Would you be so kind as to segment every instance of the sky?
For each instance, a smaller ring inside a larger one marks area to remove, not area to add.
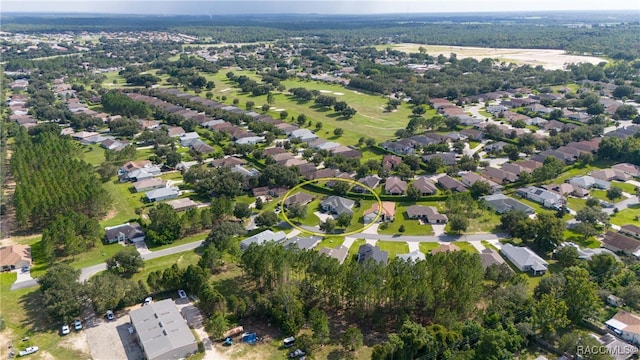
[[[190,1],[168,0],[131,0],[127,1],[93,0],[68,0],[64,1],[48,0],[1,0],[0,11],[4,13],[10,12],[67,13],[100,13],[166,15],[283,14],[289,13],[304,14],[347,14],[422,13],[463,12],[526,11],[582,10],[633,10],[640,13],[640,0],[535,0],[531,1],[515,0],[382,0],[375,1],[367,0],[294,0],[290,1],[272,0],[233,1],[227,0]]]

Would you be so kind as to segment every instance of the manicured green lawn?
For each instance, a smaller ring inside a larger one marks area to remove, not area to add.
[[[636,194],[635,193],[635,189],[636,187],[634,185],[622,182],[616,181],[611,181],[611,185],[612,187],[616,186],[617,187],[622,188],[623,191],[632,195]]]
[[[466,251],[470,253],[478,253],[478,251],[468,242],[460,241],[452,243],[454,244],[460,248],[461,250]]]
[[[610,223],[621,226],[628,224],[638,224],[640,221],[640,205],[634,205],[626,209],[613,214],[610,218]]]
[[[110,193],[112,199],[113,207],[116,212],[115,216],[101,222],[102,226],[113,226],[131,221],[135,221],[138,217],[135,212],[136,207],[137,208],[149,206],[152,204],[143,203],[144,193],[136,193],[131,190],[132,188],[131,183],[121,183],[117,180],[111,180],[103,184],[104,188]]]
[[[182,174],[178,171],[174,172],[163,174],[159,176],[158,177],[163,180],[183,180],[183,178]]]
[[[82,145],[84,150],[83,155],[83,160],[96,167],[103,163],[105,161],[104,150],[100,146],[96,144],[90,145]]]
[[[294,79],[281,82],[287,89],[297,87],[304,87],[310,90],[322,90],[324,94],[334,96],[339,100],[345,101],[358,111],[353,118],[346,120],[337,115],[332,109],[314,107],[313,101],[307,102],[299,102],[289,94],[273,93],[275,102],[271,105],[273,109],[268,113],[277,118],[282,108],[287,111],[289,118],[304,114],[313,122],[311,129],[315,129],[315,123],[320,120],[324,126],[318,133],[320,137],[333,140],[333,130],[338,127],[344,129],[344,135],[336,140],[347,145],[355,145],[360,137],[371,137],[379,141],[383,141],[393,137],[396,130],[405,128],[411,114],[411,106],[407,104],[401,105],[397,111],[387,112],[383,109],[387,102],[385,97],[359,93],[346,89],[340,85]],[[217,87],[213,90],[214,98],[226,96],[226,103],[231,103],[236,97],[239,101],[238,107],[244,108],[247,101],[254,101],[257,108],[266,103],[266,95],[254,97],[250,94],[240,93],[235,84],[227,80],[226,75],[229,69],[223,69],[217,74],[207,74],[207,78],[215,82]],[[232,70],[237,75],[255,76],[255,72]]]
[[[329,236],[331,237],[324,237],[321,242],[317,245],[315,249],[319,250],[326,247],[329,248],[335,248],[343,244],[345,237],[333,236]]]
[[[412,220],[408,218],[404,206],[396,206],[396,218],[394,222],[387,223],[388,227],[385,229],[378,228],[378,233],[381,234],[391,235],[395,234],[410,235],[433,235],[433,230],[430,224],[426,224],[422,225],[418,220]],[[404,224],[404,232],[400,232],[399,229]]]
[[[571,197],[567,198],[567,204],[570,209],[576,211],[578,211],[586,207],[586,199],[574,198],[575,197]]]
[[[405,242],[388,241],[384,241],[380,240],[381,241],[377,241],[376,246],[380,247],[383,250],[389,252],[389,258],[390,260],[396,257],[397,254],[404,254],[409,253],[409,245]]]
[[[363,212],[371,207],[374,201],[366,200],[362,200],[360,203],[360,207],[355,207],[352,209],[354,212],[353,219],[350,226],[345,230],[348,232],[359,230],[364,227]]]
[[[592,189],[590,192],[590,196],[594,198],[608,202],[612,202],[612,200],[608,199],[606,195],[606,191],[604,190],[598,190]],[[617,199],[613,201],[619,201],[623,199],[621,198]]]
[[[604,169],[610,167],[614,163],[607,161],[602,161],[598,160],[586,166],[578,164],[567,168],[568,170],[564,172],[552,182],[558,184],[565,182],[568,179],[574,177],[583,175],[587,175],[590,171]]]
[[[438,247],[439,247],[440,244],[437,242],[420,242],[419,245],[420,251],[426,254],[430,253],[431,251],[432,250]]]
[[[570,229],[566,229],[564,233],[564,237],[565,241],[574,242],[582,247],[591,248],[600,248],[600,242],[596,240],[593,236],[585,239],[583,235],[579,234],[574,231]]]

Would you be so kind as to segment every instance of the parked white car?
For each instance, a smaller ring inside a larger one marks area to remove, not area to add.
[[[152,303],[152,297],[147,297],[146,299],[145,297],[143,304],[142,304],[143,306],[148,305]]]
[[[30,346],[32,347],[27,347],[25,350],[19,351],[18,356],[20,356],[20,357],[32,354],[38,351],[40,349],[36,346]]]
[[[83,327],[81,321],[78,319],[77,318],[74,322],[74,329],[77,331],[81,330]]]
[[[61,329],[61,333],[62,335],[66,335],[70,333],[70,328],[67,324],[63,325]]]

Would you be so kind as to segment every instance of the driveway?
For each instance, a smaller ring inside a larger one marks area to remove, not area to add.
[[[116,319],[112,321],[108,321],[101,317],[95,317],[85,322],[85,330],[91,354],[93,359],[98,360],[127,359],[144,359],[141,347],[137,343],[135,334],[130,334],[128,330],[130,326],[128,314],[122,312],[116,314]]]
[[[640,202],[637,196],[631,196],[631,197],[625,200],[616,203],[614,207],[608,208],[603,209],[604,212],[610,215],[614,213],[614,209],[618,209],[618,211],[621,211],[626,209],[631,206],[638,204]]]
[[[175,299],[176,306],[186,320],[189,327],[194,329],[205,348],[205,354],[203,359],[208,360],[221,360],[228,359],[228,356],[220,353],[211,340],[208,334],[204,329],[203,321],[207,321],[200,312],[198,308],[193,305],[191,301],[188,299]]]
[[[17,269],[13,271],[17,274],[17,279],[11,286],[10,290],[14,290],[31,287],[37,285],[37,281],[31,277],[30,271],[23,272],[22,269]]]

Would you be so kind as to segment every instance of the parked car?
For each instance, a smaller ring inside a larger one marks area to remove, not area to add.
[[[300,349],[296,349],[296,350],[290,353],[289,356],[291,358],[296,358],[307,354],[302,350]]]
[[[62,335],[66,335],[70,333],[70,328],[67,324],[63,325],[61,329],[61,333]]]
[[[289,337],[283,340],[283,345],[285,348],[290,347],[292,347],[295,343],[295,338],[293,337]]]
[[[26,265],[22,267],[22,272],[25,273],[29,272],[30,271],[30,267],[27,265]]]
[[[186,299],[187,297],[187,295],[185,291],[183,290],[178,290],[178,294],[181,300],[182,299]]]
[[[152,303],[152,297],[148,297],[146,298],[145,298],[143,303],[142,306],[148,305]]]
[[[114,314],[112,310],[108,310],[106,313],[106,318],[109,320],[114,320],[115,318]]]
[[[74,329],[77,331],[81,330],[83,327],[81,321],[78,319],[77,318],[74,322]]]
[[[19,351],[18,356],[20,356],[20,357],[32,354],[38,351],[40,349],[36,346],[30,346],[32,347],[27,347],[25,350]]]

